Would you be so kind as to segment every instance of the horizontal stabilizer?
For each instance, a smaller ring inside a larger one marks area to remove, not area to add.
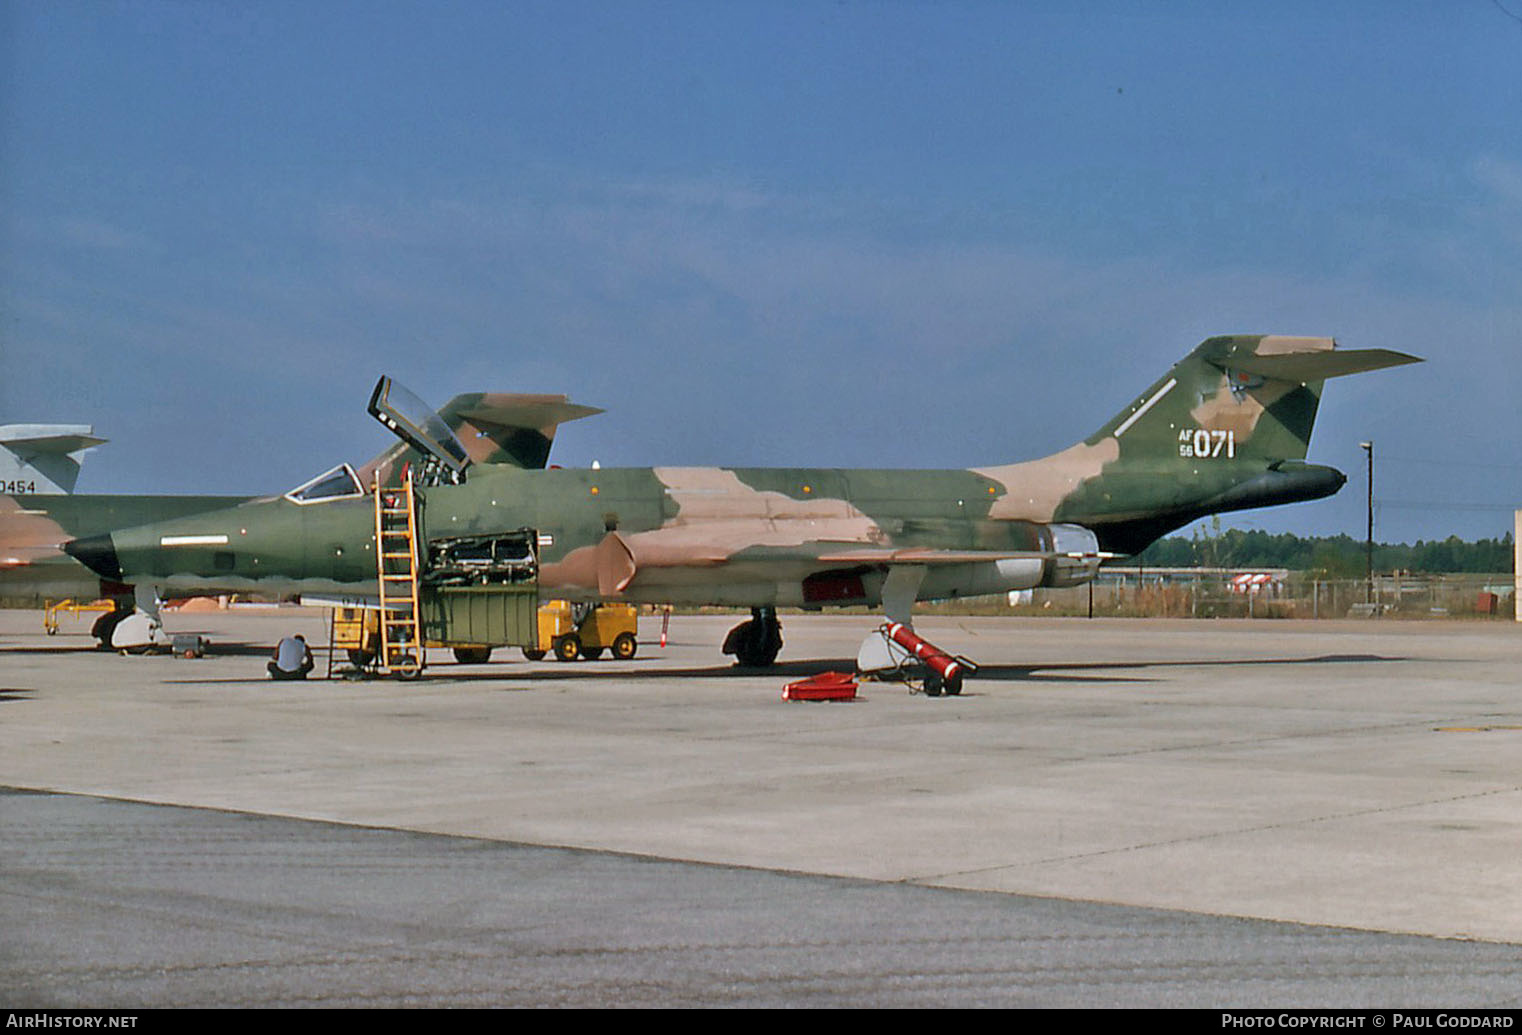
[[[475,463],[503,464],[540,470],[546,466],[556,431],[560,424],[605,412],[599,408],[572,403],[565,395],[513,393],[474,393],[453,397],[438,413],[455,432]]]
[[[1329,378],[1419,362],[1420,358],[1391,350],[1381,349],[1342,350],[1338,349],[1280,353],[1264,355],[1238,354],[1211,362],[1223,369],[1254,374],[1276,380],[1304,383],[1319,381]]]
[[[41,453],[66,454],[104,444],[107,440],[93,435],[93,427],[87,425],[13,424],[0,426],[0,444],[14,452],[36,455]]]
[[[475,399],[475,402],[456,407],[454,398],[439,411],[447,419],[454,415],[474,423],[488,423],[502,426],[542,430],[551,429],[563,423],[605,412],[600,408],[571,403],[565,395],[539,395],[494,393],[475,397],[465,396],[456,399]]]
[[[93,434],[93,428],[87,425],[35,424],[11,424],[0,426],[0,492],[8,494],[67,494],[72,492],[80,471],[80,453],[108,441]]]

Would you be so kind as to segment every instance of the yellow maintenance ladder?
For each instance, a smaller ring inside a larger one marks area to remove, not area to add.
[[[425,666],[425,643],[422,631],[418,574],[420,565],[417,553],[417,510],[412,473],[409,467],[400,488],[383,488],[378,472],[374,488],[376,523],[376,550],[380,605],[381,649],[377,664],[381,670],[403,678],[418,678]]]

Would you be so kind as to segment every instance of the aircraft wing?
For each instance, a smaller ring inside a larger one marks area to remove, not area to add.
[[[992,551],[939,549],[912,547],[853,549],[825,553],[816,558],[821,562],[846,565],[873,564],[901,565],[905,564],[933,566],[990,562],[1018,559],[1089,558],[1107,559],[1119,555],[1100,552],[1089,553],[1066,551]]]

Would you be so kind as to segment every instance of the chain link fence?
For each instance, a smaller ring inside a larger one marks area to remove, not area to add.
[[[1440,619],[1514,619],[1513,575],[1377,576],[1373,580],[1320,578],[1311,573],[1174,570],[1163,572],[1140,570],[1104,573],[1093,585],[1056,590],[1034,590],[997,597],[929,605],[926,610],[952,612],[1195,618],[1332,619],[1381,616]]]

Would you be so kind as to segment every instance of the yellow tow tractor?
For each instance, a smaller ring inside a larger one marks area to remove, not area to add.
[[[530,660],[541,660],[551,651],[558,660],[569,662],[579,658],[598,659],[608,650],[615,660],[630,660],[637,654],[637,609],[630,604],[576,604],[563,600],[552,600],[540,606],[538,613],[538,644],[534,647],[523,647],[523,654]]]

